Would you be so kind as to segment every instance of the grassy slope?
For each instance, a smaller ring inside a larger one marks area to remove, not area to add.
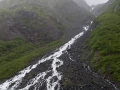
[[[12,76],[25,67],[30,61],[35,59],[36,57],[44,55],[46,53],[55,49],[61,45],[63,44],[62,36],[61,35],[61,39],[54,41],[50,42],[46,41],[42,41],[38,40],[37,42],[33,44],[29,42],[24,39],[20,38],[17,38],[13,40],[9,41],[4,41],[0,40],[0,81],[1,81]],[[28,4],[23,4],[13,9],[7,10],[1,9],[0,11],[0,24],[2,21],[3,23],[5,19],[9,19],[13,17],[14,17],[16,11],[21,10],[25,7],[29,10],[32,11],[38,15],[38,17],[40,17],[46,20],[47,21],[49,21],[54,25],[62,32],[63,32],[64,28],[62,25],[59,25],[53,21],[49,19],[48,15],[47,14],[42,7],[27,5]],[[22,20],[20,21],[24,24],[28,24],[25,26],[28,28],[32,28],[32,27],[36,28],[39,27],[43,27],[38,24],[33,24],[31,20],[29,23],[24,22],[24,18],[23,21]],[[3,16],[5,16],[5,18],[1,18]]]
[[[0,41],[0,81],[6,78],[8,78],[13,75],[20,70],[24,68],[27,64],[29,62],[32,60],[34,60],[34,58],[44,54],[48,52],[49,51],[55,50],[54,49],[62,44],[62,40],[59,40],[48,43],[44,46],[40,46],[42,47],[38,46],[40,45],[40,43],[36,44],[27,43],[24,39],[15,39],[15,40],[4,42],[5,41]]]
[[[91,62],[95,69],[99,71],[101,73],[108,77],[110,76],[111,79],[116,81],[119,82],[120,82],[120,8],[118,9],[116,11],[115,9],[118,4],[119,6],[120,7],[120,1],[118,0],[116,0],[108,10],[94,20],[98,23],[98,26],[94,29],[96,30],[93,30],[91,35],[87,43],[89,47],[90,45],[91,49],[92,58]]]

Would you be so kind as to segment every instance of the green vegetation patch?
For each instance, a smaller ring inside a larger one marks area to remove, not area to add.
[[[110,75],[111,79],[112,79],[118,82],[120,82],[120,8],[119,10],[120,6],[120,1],[118,0],[116,0],[110,8],[105,12],[101,15],[95,19],[95,23],[96,21],[98,24],[98,26],[94,29],[96,30],[93,30],[89,39],[88,40],[87,44],[91,47],[91,52],[93,53],[91,53],[93,57],[92,56],[92,61],[91,61],[95,69],[99,71],[100,73],[104,74],[109,77]]]
[[[37,57],[43,55],[49,51],[52,51],[53,50],[62,44],[62,40],[59,40],[48,43],[41,46],[42,43],[40,43],[34,44],[26,42],[24,39],[17,38],[19,39],[15,39],[11,41],[3,42],[5,41],[0,41],[0,81],[1,81],[12,76],[25,67],[26,67],[26,66],[30,61],[35,59]]]

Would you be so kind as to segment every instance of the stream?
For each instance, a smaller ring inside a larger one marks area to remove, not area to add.
[[[62,73],[57,70],[58,68],[64,65],[64,60],[60,59],[61,56],[66,53],[68,54],[69,58],[70,61],[74,62],[74,59],[72,59],[71,55],[66,51],[71,48],[71,46],[75,43],[77,39],[84,35],[84,33],[88,31],[90,26],[93,23],[92,20],[89,26],[85,26],[83,27],[83,31],[79,33],[79,34],[72,38],[72,39],[62,46],[54,51],[55,52],[51,54],[51,55],[43,57],[43,58],[39,60],[36,64],[29,66],[26,68],[22,70],[17,74],[19,75],[16,75],[10,79],[5,81],[5,82],[0,85],[0,90],[60,90],[61,86],[60,81],[61,81],[63,76]],[[90,72],[90,73],[92,72],[92,74],[96,77],[99,77],[99,75],[93,72],[92,71],[90,67],[89,65],[88,67],[88,65],[84,63],[82,64],[86,72]],[[37,70],[41,68],[41,71],[40,71],[33,76],[35,77],[30,77],[30,79],[26,81],[25,82],[24,78],[29,78],[26,76],[34,70],[37,69]],[[120,90],[117,87],[108,80],[105,81],[108,82],[114,89],[115,90]],[[44,64],[45,70],[42,69],[44,67],[42,67]],[[73,90],[75,89],[70,89]],[[39,66],[40,68],[38,68]]]

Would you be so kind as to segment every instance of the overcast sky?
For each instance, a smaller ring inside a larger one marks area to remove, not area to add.
[[[109,0],[84,0],[90,5],[94,5],[107,2]]]
[[[85,0],[90,6],[93,5],[94,5],[107,2],[109,0]],[[0,1],[4,1],[2,0],[0,0]]]

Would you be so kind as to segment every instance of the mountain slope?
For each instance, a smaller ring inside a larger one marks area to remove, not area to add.
[[[81,7],[83,7],[87,10],[90,11],[90,6],[85,2],[87,1],[81,0],[72,0],[75,2]]]
[[[42,13],[40,14],[46,15],[43,17],[41,16],[42,18],[40,19],[44,18],[46,21],[47,23],[49,20],[49,24],[45,24],[48,25],[52,22],[54,23],[54,26],[45,26],[48,27],[49,27],[54,30],[55,30],[59,28],[54,28],[57,26],[62,29],[63,28],[65,29],[67,34],[66,40],[68,40],[79,32],[78,27],[80,30],[83,26],[84,25],[88,23],[86,23],[87,19],[89,22],[89,19],[93,19],[95,17],[93,16],[82,7],[79,7],[74,1],[70,0],[48,0],[50,1],[44,0],[46,1],[42,0],[34,0],[36,1],[30,0],[26,0],[22,1],[18,0],[14,1],[15,0],[4,0],[4,1],[0,3],[3,5],[0,5],[2,9],[5,5],[5,8],[8,8],[16,14],[20,14],[16,12],[19,12],[21,10],[22,13],[31,14],[31,15],[30,19],[31,18],[37,17],[37,15],[35,16],[34,13],[37,13],[42,11]],[[70,30],[70,32],[74,29],[76,29],[76,31],[73,35],[69,35],[69,32],[67,32],[68,31]],[[61,35],[58,29],[56,34],[56,35],[53,36],[58,36],[59,37]],[[18,15],[14,15],[14,18],[22,18],[25,16],[18,17]],[[35,11],[32,10],[35,8],[39,9],[39,11],[35,10]],[[20,34],[18,31],[18,35],[22,36],[20,31]],[[37,20],[37,24],[40,26],[39,22]],[[49,38],[53,37],[52,38],[54,37],[50,36],[47,38],[51,37]],[[27,27],[23,25],[22,27]],[[8,34],[9,38],[11,37]],[[30,36],[30,37],[34,37],[32,36],[34,35]],[[48,17],[49,18],[46,18],[44,17]],[[2,25],[5,27],[7,26]],[[28,21],[24,22],[27,23],[27,22]],[[18,22],[16,23],[21,23],[19,22]],[[64,24],[64,25],[62,24],[63,22]],[[41,22],[39,19],[38,20]],[[14,24],[14,19],[13,22]],[[30,28],[32,29],[31,26]],[[13,37],[15,36],[14,34]],[[2,16],[1,18],[3,18]],[[18,19],[17,21],[19,21]],[[24,23],[23,21],[22,23]],[[18,24],[17,26],[19,26]],[[49,28],[45,28],[47,29]],[[51,31],[50,29],[49,31]],[[58,34],[59,32],[59,36]],[[50,33],[49,35],[51,35]],[[32,16],[33,14],[33,17]],[[55,25],[56,24],[58,25]],[[67,27],[64,27],[65,26]]]
[[[13,75],[20,70],[27,66],[30,61],[34,60],[37,56],[42,56],[52,50],[59,46],[64,42],[69,40],[75,35],[83,30],[83,26],[87,26],[90,22],[94,17],[93,15],[88,12],[83,7],[79,7],[73,0],[4,0],[4,1],[0,3],[0,9],[1,7],[0,14],[0,63],[0,80],[3,80]]]
[[[109,8],[109,7],[114,1],[115,0],[110,0],[106,3],[95,5],[93,10],[91,10],[91,13],[96,16],[98,16],[102,13]]]
[[[120,84],[120,52],[120,20],[120,1],[118,0],[116,0],[103,14],[97,17],[94,21],[94,25],[97,26],[92,32],[86,44],[86,51],[85,51],[83,56],[85,55],[86,58],[83,59],[88,59],[91,64],[95,69],[96,70],[100,73],[106,78],[111,79],[109,80],[114,80],[118,85],[119,88]],[[86,54],[86,52],[88,52],[87,55],[87,57]],[[91,60],[89,59],[88,58],[91,58]]]

